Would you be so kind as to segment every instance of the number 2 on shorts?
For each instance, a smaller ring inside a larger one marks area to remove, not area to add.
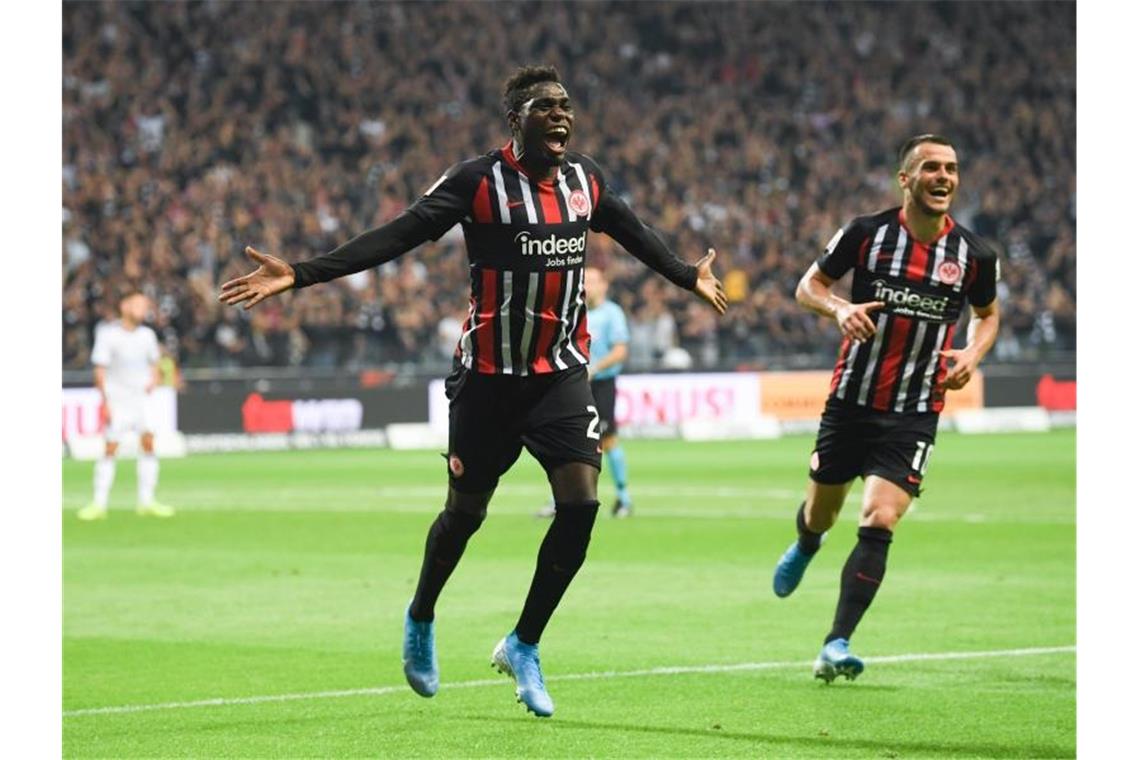
[[[598,440],[600,440],[600,435],[597,429],[600,421],[598,412],[595,405],[587,405],[586,410],[592,414],[593,418],[589,424],[586,434],[587,438]]]

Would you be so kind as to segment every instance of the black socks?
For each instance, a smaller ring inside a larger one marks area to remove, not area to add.
[[[798,535],[798,544],[801,551],[808,555],[813,555],[819,550],[823,534],[812,532],[807,526],[804,513],[806,502],[802,502],[796,514],[796,527]]]
[[[443,509],[439,514],[429,530],[420,577],[410,609],[411,618],[419,622],[428,622],[434,620],[434,606],[443,587],[463,554],[468,540],[478,529],[487,514],[474,515],[463,511]]]
[[[858,541],[842,570],[840,594],[832,630],[826,638],[825,643],[838,638],[849,639],[863,615],[870,605],[884,577],[889,546],[892,539],[892,531],[880,528],[862,527],[858,529]]]
[[[541,545],[531,586],[516,628],[517,637],[525,644],[537,644],[549,620],[567,588],[585,559],[599,504],[597,501],[574,503],[556,503],[554,519]]]

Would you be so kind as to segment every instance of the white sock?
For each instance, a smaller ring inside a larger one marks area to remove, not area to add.
[[[138,456],[137,465],[138,501],[139,505],[150,505],[154,500],[154,495],[158,480],[159,470],[159,463],[157,457],[153,454],[148,454],[140,452]]]
[[[94,472],[94,502],[97,506],[105,508],[108,502],[109,494],[113,484],[115,475],[116,461],[113,456],[105,456],[96,461]]]

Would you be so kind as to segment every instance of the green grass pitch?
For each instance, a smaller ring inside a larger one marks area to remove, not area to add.
[[[134,464],[120,461],[110,520],[81,524],[74,512],[89,499],[92,464],[64,461],[63,751],[66,757],[931,757],[1071,757],[1075,755],[1075,432],[1044,434],[969,436],[943,433],[932,458],[924,496],[896,533],[884,586],[852,642],[869,666],[859,680],[825,685],[812,679],[810,665],[832,620],[840,569],[854,542],[860,485],[796,594],[781,601],[770,592],[772,565],[793,537],[793,515],[804,485],[811,439],[697,444],[668,441],[626,441],[636,516],[623,522],[607,518],[612,488],[602,473],[602,508],[587,561],[543,637],[543,665],[557,710],[552,720],[537,720],[515,702],[511,682],[488,666],[491,649],[516,621],[546,524],[532,516],[548,493],[539,467],[525,455],[506,478],[436,610],[442,686],[436,698],[423,700],[404,685],[399,655],[403,613],[416,579],[426,530],[442,502],[446,467],[438,453],[365,450],[203,455],[163,462],[159,497],[180,510],[171,521],[134,515]]]

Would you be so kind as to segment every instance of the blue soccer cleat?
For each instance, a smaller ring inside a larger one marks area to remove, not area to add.
[[[823,680],[829,684],[838,676],[842,675],[849,680],[853,680],[864,671],[864,664],[862,660],[849,652],[849,643],[847,639],[839,638],[826,643],[814,665],[814,676]]]
[[[439,675],[434,646],[434,622],[417,622],[410,617],[410,605],[405,617],[403,648],[403,668],[408,683],[415,692],[424,697],[432,697],[439,689]]]
[[[517,634],[513,631],[499,642],[492,655],[492,667],[516,680],[516,699],[525,705],[527,709],[539,717],[549,717],[553,714],[554,706],[552,699],[546,691],[539,661],[538,646],[525,644],[518,639]]]
[[[776,566],[773,578],[773,591],[779,598],[787,597],[797,588],[803,577],[804,573],[815,554],[808,554],[801,550],[797,541],[792,543],[779,560]]]

